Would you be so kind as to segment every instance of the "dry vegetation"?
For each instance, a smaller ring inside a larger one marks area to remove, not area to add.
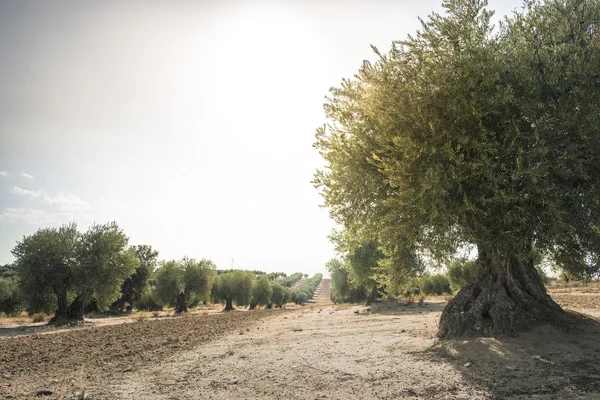
[[[0,398],[37,398],[36,393],[51,392],[46,398],[69,399],[84,392],[91,399],[303,398],[462,399],[600,399],[600,344],[597,339],[600,331],[594,322],[577,333],[567,333],[543,326],[519,337],[491,338],[439,342],[436,337],[438,319],[444,304],[443,299],[415,301],[383,302],[368,308],[354,305],[318,305],[292,310],[268,310],[247,312],[215,313],[219,308],[194,310],[185,317],[168,317],[164,314],[140,313],[137,322],[101,326],[103,319],[55,334],[48,330],[24,331],[19,328],[0,328]],[[548,291],[562,306],[589,315],[600,316],[600,284],[551,286]]]

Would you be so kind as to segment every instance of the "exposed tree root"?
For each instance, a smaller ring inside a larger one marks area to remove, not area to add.
[[[448,303],[441,316],[438,334],[440,338],[452,338],[482,336],[512,335],[528,330],[541,323],[548,323],[568,329],[575,329],[578,319],[575,314],[565,312],[547,293],[531,261],[523,262],[514,257],[508,257],[503,263],[494,263],[481,252],[478,259],[478,275],[475,282],[465,287]]]

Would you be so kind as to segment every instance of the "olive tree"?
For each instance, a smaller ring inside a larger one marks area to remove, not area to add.
[[[265,306],[271,303],[271,298],[273,293],[273,289],[268,276],[266,275],[260,275],[256,280],[253,286],[252,295],[252,299],[250,305],[250,309],[254,309],[256,306],[261,305]]]
[[[22,311],[22,303],[16,278],[4,278],[0,277],[0,311],[10,316],[14,316],[18,314]]]
[[[332,301],[336,303],[344,302],[349,296],[350,288],[349,278],[348,273],[344,264],[340,259],[331,259],[326,264],[326,268],[329,273],[331,280],[331,292],[330,296]]]
[[[376,238],[386,258],[388,274],[414,268],[412,261],[424,256],[441,262],[453,257],[460,245],[477,246],[477,277],[451,300],[442,313],[438,336],[490,335],[519,332],[541,322],[571,325],[575,320],[549,297],[533,265],[532,247],[554,254],[566,269],[598,268],[600,205],[600,94],[598,77],[600,73],[600,3],[596,0],[525,1],[524,10],[506,18],[498,30],[492,30],[491,15],[484,0],[444,0],[445,15],[433,14],[423,21],[419,32],[393,44],[391,50],[384,54],[373,48],[379,59],[373,63],[365,62],[353,79],[343,80],[341,86],[333,89],[325,107],[329,122],[317,131],[316,146],[326,161],[326,168],[316,174],[314,183],[320,190],[333,218],[351,233]]]
[[[248,271],[235,270],[218,275],[213,286],[213,293],[212,295],[214,299],[225,303],[225,307],[224,311],[229,311],[233,310],[233,302],[235,301],[237,306],[241,307],[249,305],[251,301],[253,292],[253,287],[255,279],[255,275]]]
[[[135,270],[139,262],[133,250],[128,247],[128,238],[115,222],[104,224],[94,224],[83,234],[77,247],[75,268],[73,270],[75,298],[69,307],[68,317],[72,319],[83,319],[84,308],[93,297],[99,309],[107,309],[120,295],[120,289],[122,284]]]
[[[46,302],[53,296],[55,300],[56,312],[50,323],[60,323],[83,319],[83,312],[86,305],[93,297],[101,308],[107,307],[118,297],[121,284],[135,269],[138,262],[133,252],[127,248],[128,239],[115,222],[102,225],[95,224],[84,234],[79,233],[74,223],[55,228],[44,228],[18,242],[12,252],[15,257],[15,263],[20,284],[26,303],[37,308],[43,308]]]
[[[145,245],[131,246],[140,264],[133,274],[126,278],[121,287],[121,295],[119,299],[112,304],[111,308],[121,311],[127,303],[129,309],[138,303],[148,288],[148,282],[153,273],[157,265],[158,251],[154,250],[151,246]]]
[[[215,264],[211,260],[204,259],[197,261],[191,258],[184,258],[180,261],[174,260],[164,262],[157,270],[155,275],[156,283],[154,294],[159,303],[166,305],[175,306],[177,314],[188,310],[188,305],[192,296],[204,300],[210,295],[213,280],[216,274]]]
[[[289,289],[277,282],[272,283],[272,292],[271,301],[273,305],[277,308],[281,308],[290,301],[290,293]]]

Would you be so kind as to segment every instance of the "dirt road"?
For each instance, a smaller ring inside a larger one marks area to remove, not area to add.
[[[370,311],[363,307],[338,308],[331,306],[283,314],[270,319],[260,321],[256,327],[242,334],[235,333],[192,350],[181,353],[160,364],[136,371],[129,379],[106,388],[106,394],[99,398],[154,399],[313,399],[578,399],[600,399],[600,347],[597,343],[597,332],[570,336],[552,329],[537,330],[522,337],[502,340],[486,339],[440,343],[435,339],[436,323],[443,304],[435,303],[422,306],[395,304],[389,308],[384,305]]]
[[[421,353],[434,344],[435,323],[430,314],[439,312],[441,304],[420,307],[404,307],[391,313],[374,313],[358,308],[317,307],[279,315],[271,319],[263,320],[254,328],[242,334],[236,332],[221,339],[178,355],[161,364],[137,371],[129,380],[112,386],[107,397],[150,399],[223,399],[294,398],[303,399],[394,398],[424,396],[428,398],[447,392],[457,399],[485,398],[485,391],[469,385],[450,363],[432,363],[429,356],[423,357]]]

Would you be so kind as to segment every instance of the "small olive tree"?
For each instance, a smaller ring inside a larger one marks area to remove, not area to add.
[[[254,309],[257,306],[261,305],[265,306],[271,303],[271,298],[273,293],[273,289],[268,276],[266,275],[262,275],[257,278],[253,286],[252,296],[252,300],[250,305],[250,309]]]
[[[188,305],[192,296],[203,300],[209,297],[213,280],[216,274],[216,270],[215,265],[212,261],[205,259],[199,261],[189,258],[184,258],[179,261],[173,260],[162,263],[161,267],[157,269],[155,276],[156,284],[154,295],[161,304],[166,305],[175,306],[177,314],[188,311]]]
[[[111,305],[111,308],[116,310],[121,311],[125,305],[130,309],[141,300],[148,287],[148,282],[154,271],[157,265],[158,251],[154,250],[151,246],[145,245],[131,246],[131,247],[139,261],[139,265],[133,274],[128,277],[123,283],[121,287],[121,297]]]
[[[237,306],[242,307],[249,305],[251,301],[253,292],[253,287],[255,279],[255,275],[247,271],[236,270],[224,273],[218,276],[213,286],[213,299],[226,303],[224,311],[229,311],[233,310],[233,304],[234,300]]]
[[[272,292],[271,301],[273,305],[277,308],[281,308],[290,301],[290,290],[279,283],[275,281],[272,285]]]

